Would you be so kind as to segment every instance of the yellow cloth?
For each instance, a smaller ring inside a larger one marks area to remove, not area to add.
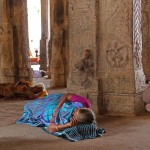
[[[42,98],[48,95],[48,93],[45,89],[38,97],[38,98]]]

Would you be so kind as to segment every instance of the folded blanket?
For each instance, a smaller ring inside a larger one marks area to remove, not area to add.
[[[46,127],[42,127],[43,130],[48,133],[62,138],[71,142],[75,142],[80,140],[89,139],[93,139],[97,137],[101,137],[105,132],[105,129],[101,128],[97,128],[95,124],[81,124],[77,125],[73,127],[67,128],[63,130],[58,132],[54,132],[52,133],[48,131]]]

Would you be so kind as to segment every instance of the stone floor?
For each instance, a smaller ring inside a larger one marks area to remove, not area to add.
[[[28,125],[18,125],[14,122],[21,116],[23,109],[24,104],[28,101],[24,100],[22,101],[16,100],[10,100],[6,101],[2,100],[4,101],[0,101],[0,150],[150,150],[150,113],[145,113],[135,117],[119,117],[101,116],[97,116],[97,126],[105,128],[107,133],[103,136],[99,138],[87,140],[76,142],[69,142],[60,138],[50,135],[46,133],[39,128],[35,127],[32,127]],[[66,89],[57,89],[53,90],[48,90],[49,93],[53,93],[66,92]]]

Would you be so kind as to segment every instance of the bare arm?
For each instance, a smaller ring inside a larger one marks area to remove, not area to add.
[[[51,132],[57,132],[66,128],[72,127],[78,124],[78,119],[75,117],[71,119],[71,121],[65,124],[62,124],[58,125],[54,123],[50,124],[47,128],[48,131]]]

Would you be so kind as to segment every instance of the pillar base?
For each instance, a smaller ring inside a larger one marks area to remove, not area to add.
[[[113,116],[128,116],[135,115],[141,112],[143,112],[145,111],[143,99],[142,101],[142,94],[126,94],[118,95],[110,94],[106,94],[103,96],[103,100],[101,104],[102,108],[103,108],[102,113],[105,114]]]
[[[17,77],[15,72],[17,71],[13,68],[2,68],[0,74],[1,74],[0,81],[2,83],[13,83],[17,81],[22,80],[32,81],[33,75],[33,69],[31,68],[19,68],[18,71],[18,75]]]

